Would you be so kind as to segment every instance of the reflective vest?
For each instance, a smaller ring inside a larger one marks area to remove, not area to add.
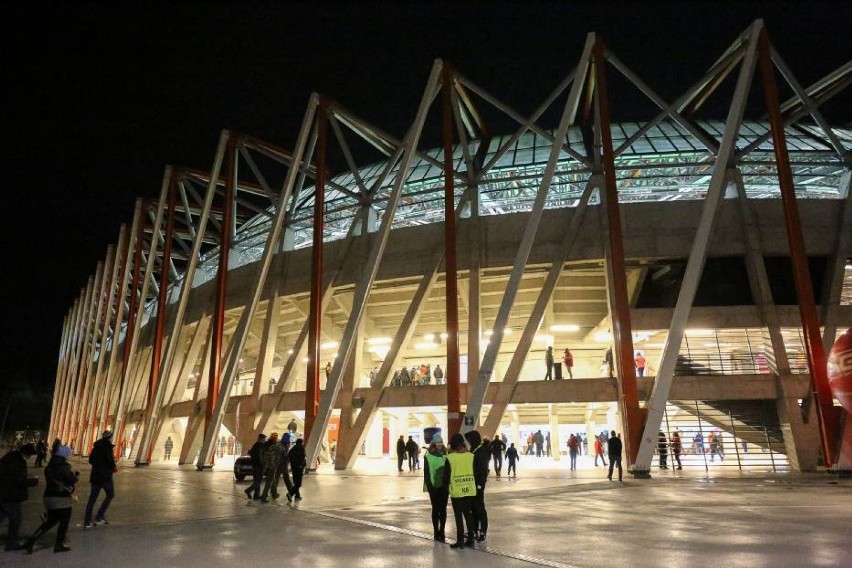
[[[447,455],[447,459],[450,463],[451,475],[449,482],[449,488],[450,496],[454,498],[469,497],[475,496],[476,492],[476,487],[474,477],[473,465],[474,461],[473,454],[469,452],[462,453],[451,453]]]
[[[427,452],[425,459],[427,463],[431,485],[435,488],[440,489],[444,482],[444,476],[439,480],[436,479],[436,475],[439,469],[444,467],[446,460],[446,454],[436,455]]]

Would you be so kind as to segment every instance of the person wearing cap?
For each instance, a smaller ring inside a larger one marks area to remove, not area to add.
[[[283,449],[278,439],[279,435],[277,432],[272,432],[264,445],[262,461],[263,473],[265,482],[261,497],[261,501],[267,503],[271,489],[273,500],[278,498],[277,486],[278,482],[278,467]]]
[[[450,449],[445,466],[445,476],[444,483],[448,491],[451,500],[456,528],[456,542],[450,546],[455,549],[461,549],[466,546],[474,548],[474,523],[472,509],[476,491],[476,486],[474,476],[474,455],[469,452],[463,434],[457,433],[450,438]]]
[[[114,447],[112,443],[112,432],[108,430],[103,433],[101,439],[94,443],[93,447],[88,459],[92,467],[90,477],[91,490],[85,511],[84,522],[84,529],[90,529],[97,525],[105,525],[110,524],[104,516],[114,496],[113,474],[117,469],[114,454]],[[101,490],[105,492],[106,497],[102,503],[93,522],[92,515],[93,509]]]
[[[288,492],[288,502],[291,496],[297,500],[303,499],[300,493],[304,473],[307,463],[303,439],[299,437],[295,442],[295,444],[289,451],[288,455],[293,477],[293,489]]]
[[[36,541],[54,526],[58,525],[58,530],[54,546],[54,553],[71,551],[65,540],[70,521],[75,494],[75,486],[79,476],[79,472],[73,472],[67,460],[72,454],[71,448],[67,446],[59,446],[44,470],[46,484],[43,500],[47,511],[45,520],[27,540],[24,547],[28,554],[32,553]]]
[[[263,475],[263,459],[264,445],[268,436],[260,433],[256,441],[252,446],[248,454],[251,459],[253,484],[244,491],[249,499],[260,500],[260,486]]]
[[[431,516],[435,541],[445,542],[445,529],[449,494],[444,482],[444,477],[447,452],[440,434],[433,434],[431,441],[424,459],[424,491],[428,492],[432,508]]]
[[[6,518],[10,519],[9,524],[5,550],[19,550],[23,548],[18,541],[18,537],[22,519],[21,503],[28,500],[28,488],[37,485],[38,481],[37,477],[32,478],[27,476],[27,458],[36,454],[38,449],[32,444],[25,444],[18,449],[10,451],[0,459],[0,522]]]

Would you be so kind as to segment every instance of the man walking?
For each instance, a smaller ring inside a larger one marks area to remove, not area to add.
[[[546,374],[543,380],[552,380],[553,378],[552,373],[554,364],[553,347],[548,345],[545,356],[546,370]]]
[[[544,438],[543,434],[539,429],[534,436],[534,440],[536,452],[536,457],[541,457],[543,452]]]
[[[621,483],[623,474],[622,467],[622,441],[617,436],[615,431],[611,431],[608,443],[608,454],[610,461],[608,474],[607,476],[608,480],[612,481],[613,468],[617,465],[618,473],[618,479]]]
[[[489,447],[491,452],[494,466],[497,478],[501,476],[502,465],[503,459],[503,455],[506,450],[506,446],[499,436],[495,436],[494,440],[490,443]]]
[[[416,442],[414,441],[412,436],[409,436],[408,440],[405,445],[406,451],[408,455],[408,461],[409,471],[413,471],[418,468],[419,464],[419,448]]]
[[[511,443],[510,447],[506,451],[506,458],[508,462],[507,477],[511,475],[515,477],[517,476],[516,471],[516,463],[519,459],[519,455],[516,448],[514,443]]]
[[[682,443],[680,434],[677,430],[672,434],[671,443],[672,452],[673,456],[672,465],[674,467],[676,461],[677,463],[676,470],[682,470],[682,466],[680,457],[682,452]]]
[[[641,351],[637,351],[634,360],[636,369],[637,377],[643,377],[644,375],[646,364],[646,360],[644,356]]]
[[[252,446],[248,454],[251,459],[252,471],[252,484],[244,492],[250,500],[260,500],[260,487],[263,476],[263,458],[264,446],[267,436],[261,433],[258,437],[256,441]]]
[[[289,460],[293,476],[293,489],[288,491],[288,494],[298,500],[302,499],[300,492],[304,473],[307,463],[306,458],[306,454],[302,438],[298,438],[289,452]]]
[[[272,432],[264,446],[262,461],[264,479],[265,483],[261,497],[261,501],[265,503],[268,502],[268,497],[271,489],[273,499],[278,498],[277,487],[277,479],[279,462],[281,458],[282,448],[278,441],[278,432]]]
[[[112,432],[108,430],[103,433],[101,439],[94,444],[88,460],[92,467],[90,477],[91,491],[85,511],[84,524],[84,529],[89,529],[97,525],[105,525],[109,523],[104,516],[114,496],[113,474],[117,470],[114,455],[114,447],[112,443]],[[103,488],[106,496],[99,509],[93,523],[92,516],[93,508],[100,492]]]
[[[595,467],[598,467],[598,457],[601,461],[604,468],[607,466],[604,456],[603,451],[603,442],[600,436],[596,436],[594,444],[595,458]]]
[[[0,522],[6,518],[10,519],[5,547],[6,551],[20,550],[24,549],[18,541],[22,517],[21,503],[28,500],[28,488],[37,485],[38,477],[31,478],[27,476],[27,458],[36,454],[38,449],[32,444],[25,444],[17,450],[12,450],[0,459]]]

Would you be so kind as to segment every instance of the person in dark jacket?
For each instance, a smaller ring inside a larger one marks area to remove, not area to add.
[[[432,509],[431,514],[435,541],[446,542],[445,529],[447,514],[447,506],[449,494],[444,482],[444,476],[446,469],[446,451],[442,437],[438,434],[434,434],[424,459],[424,491],[428,492]]]
[[[406,452],[408,456],[408,461],[409,471],[413,471],[419,467],[419,447],[415,441],[414,441],[412,436],[409,436],[408,440],[406,443]]]
[[[517,477],[516,470],[516,463],[519,459],[519,455],[516,448],[514,443],[511,443],[511,445],[506,451],[506,456],[508,463],[507,473],[507,477],[514,474],[514,477]]]
[[[484,500],[485,488],[488,472],[489,462],[491,455],[487,440],[483,441],[480,434],[476,429],[464,434],[474,456],[474,476],[476,488],[476,493],[473,504],[474,538],[480,542],[485,540],[488,527],[488,518]]]
[[[286,496],[288,501],[291,501],[294,491],[293,484],[290,477],[289,451],[291,446],[290,442],[292,435],[288,432],[283,435],[281,443],[281,454],[278,463],[275,480],[272,487],[272,494],[274,499],[278,499],[278,483],[280,479],[283,479],[287,492]]]
[[[298,438],[290,450],[288,455],[293,477],[293,489],[288,493],[297,500],[301,500],[300,487],[301,489],[304,472],[307,465],[306,454],[302,438]]]
[[[252,468],[252,485],[247,488],[244,492],[250,500],[260,500],[260,488],[263,477],[263,455],[267,436],[261,433],[249,451],[248,455],[250,456]]]
[[[668,441],[663,431],[659,431],[658,438],[658,443],[659,465],[660,469],[668,469],[667,461],[668,453]]]
[[[46,442],[41,438],[35,446],[36,452],[36,456],[35,467],[39,468],[43,467],[46,459],[48,450]]]
[[[495,439],[490,442],[489,447],[492,457],[493,463],[497,477],[500,477],[502,468],[503,456],[506,450],[506,446],[499,436],[495,436]]]
[[[51,456],[55,455],[59,448],[62,446],[61,441],[59,438],[55,438],[53,442],[52,442],[50,454]]]
[[[608,456],[610,460],[609,469],[607,478],[611,481],[612,479],[613,469],[617,464],[618,472],[618,480],[622,482],[622,441],[617,436],[616,432],[612,430],[607,444],[608,448]]]
[[[54,553],[71,551],[65,540],[72,512],[72,506],[75,495],[75,486],[79,476],[79,472],[73,472],[67,459],[73,453],[69,446],[60,446],[50,460],[44,471],[46,486],[44,494],[44,503],[47,510],[46,519],[27,540],[24,547],[30,555],[37,540],[54,526],[59,525],[54,547]]]
[[[27,474],[27,458],[38,453],[34,444],[25,444],[17,450],[10,451],[0,459],[0,522],[6,518],[10,519],[5,548],[6,551],[23,549],[18,540],[22,517],[21,503],[28,500],[28,488],[37,485],[39,478],[30,478]]]
[[[97,525],[109,524],[105,518],[105,514],[114,496],[113,474],[116,470],[116,464],[114,456],[114,447],[112,443],[112,432],[108,430],[103,433],[102,438],[94,444],[88,460],[92,466],[90,478],[91,492],[86,507],[84,521],[84,529],[91,528]],[[92,510],[102,488],[106,496],[99,509],[93,524],[92,519]]]
[[[402,436],[401,434],[398,440],[396,449],[398,461],[398,471],[403,472],[402,465],[405,460],[406,456],[406,445],[403,434]]]

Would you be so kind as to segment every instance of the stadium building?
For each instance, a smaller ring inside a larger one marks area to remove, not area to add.
[[[627,461],[638,476],[651,470],[659,432],[682,434],[685,466],[804,470],[843,467],[844,415],[827,386],[825,356],[837,334],[852,325],[852,211],[849,200],[852,128],[830,126],[819,109],[852,81],[852,62],[810,85],[800,85],[758,20],[675,101],[665,101],[591,33],[576,66],[531,115],[523,115],[441,60],[435,62],[409,131],[398,139],[330,99],[312,95],[293,151],[238,133],[223,131],[210,171],[167,166],[158,200],[138,200],[136,211],[65,317],[50,430],[85,455],[101,429],[115,428],[118,452],[142,465],[163,459],[167,438],[175,445],[173,462],[221,467],[250,444],[259,432],[284,431],[293,420],[311,456],[342,469],[394,455],[397,437],[411,435],[422,444],[435,426],[447,432],[477,428],[486,436],[501,435],[524,451],[533,433],[546,432],[548,459],[565,459],[567,436],[578,433],[590,443],[603,431],[623,432]],[[657,117],[643,122],[614,122],[609,118],[619,99],[607,86],[614,74],[645,98]],[[701,109],[710,97],[727,97],[728,115],[702,119]],[[759,116],[745,117],[750,97],[763,103]],[[491,124],[515,124],[495,135]]]

